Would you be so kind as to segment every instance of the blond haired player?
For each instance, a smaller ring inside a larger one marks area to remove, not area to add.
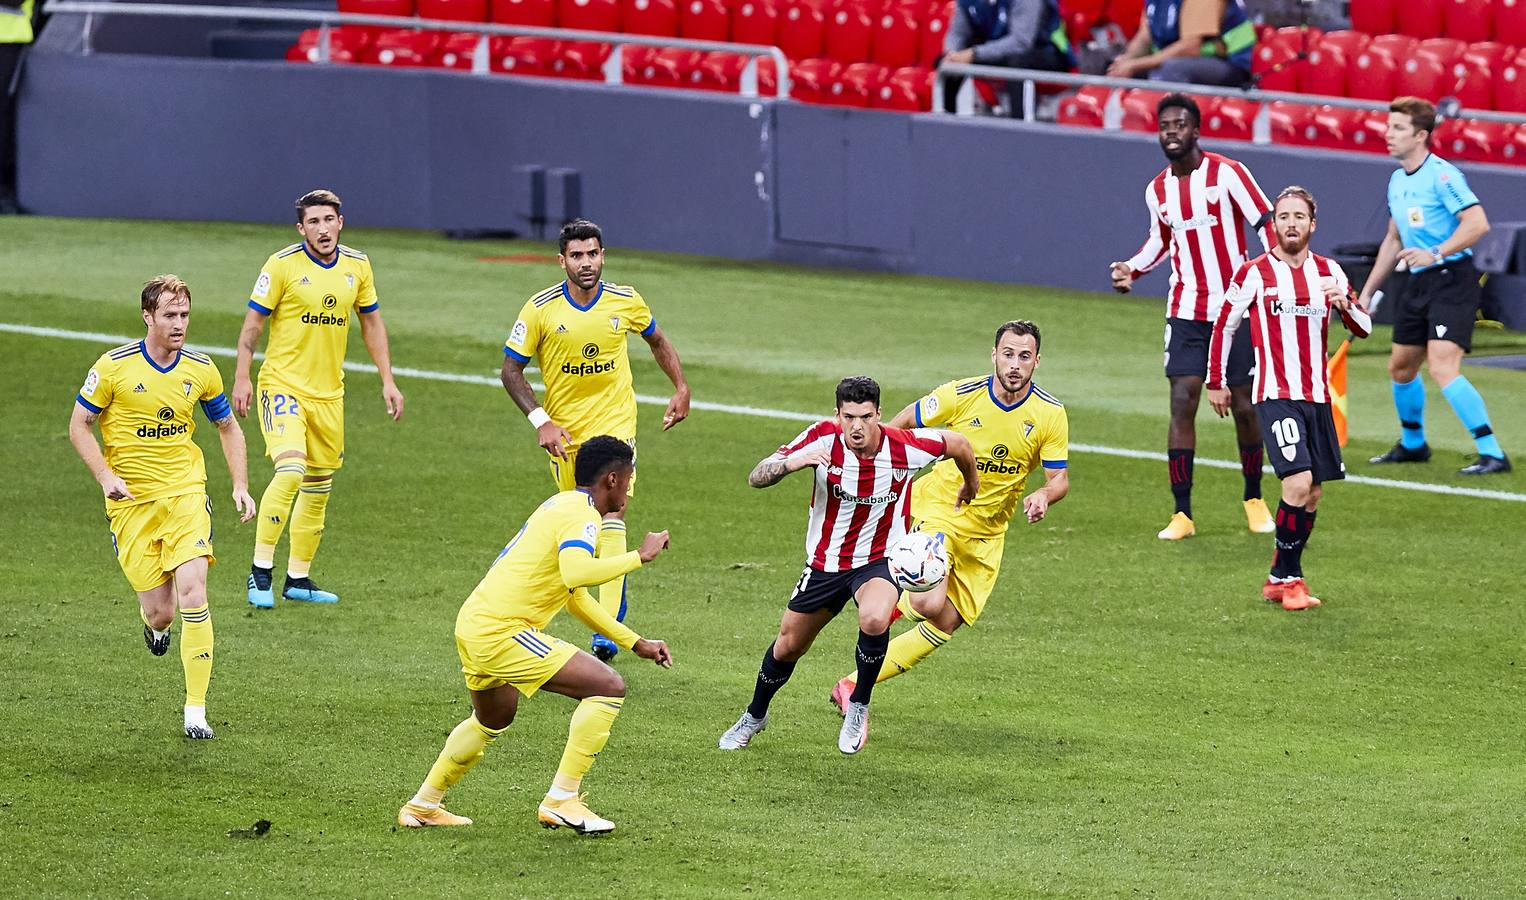
[[[396,422],[403,414],[404,399],[393,380],[387,335],[377,299],[371,264],[366,254],[338,242],[344,223],[341,200],[329,190],[315,190],[298,199],[296,228],[303,240],[272,255],[263,266],[252,293],[239,339],[232,407],[239,416],[246,416],[257,397],[250,373],[255,346],[268,318],[272,326],[265,359],[260,370],[256,409],[274,474],[261,499],[254,555],[248,585],[248,602],[261,609],[274,606],[273,573],[275,547],[289,519],[291,527],[290,553],[282,595],[289,600],[335,603],[338,595],[319,588],[311,577],[311,566],[323,533],[332,480],[344,459],[344,379],[342,367],[351,324],[358,317],[364,342],[378,370],[387,411]]]
[[[205,706],[213,659],[213,631],[206,593],[207,570],[213,561],[212,530],[203,456],[193,440],[193,411],[198,402],[217,429],[232,483],[232,498],[243,522],[253,517],[255,505],[247,490],[245,441],[223,393],[222,377],[210,357],[184,348],[191,304],[189,287],[174,275],[161,275],[146,283],[141,295],[142,317],[147,329],[144,339],[107,351],[92,366],[76,399],[69,427],[71,443],[103,489],[116,559],[139,598],[146,645],[154,656],[163,656],[169,647],[175,610],[180,609],[183,630],[181,654],[186,686],[183,729],[189,739],[209,739],[215,736],[206,719]],[[90,428],[98,424],[105,447],[103,453]]]
[[[657,363],[676,388],[663,416],[663,431],[687,418],[691,397],[676,349],[657,325],[643,297],[634,288],[601,281],[605,252],[600,228],[592,222],[580,219],[567,223],[560,231],[558,260],[566,275],[565,280],[536,294],[524,304],[505,344],[501,380],[508,394],[537,430],[538,443],[549,454],[551,475],[559,490],[572,490],[578,447],[592,435],[611,435],[635,447],[637,412],[626,335],[638,333],[648,344]],[[626,530],[623,507],[605,517],[597,544],[600,556],[609,557],[626,551]],[[623,576],[599,587],[599,602],[616,621],[624,621],[627,607]],[[546,388],[543,408],[525,377],[525,367],[536,356]],[[592,650],[602,661],[612,659],[618,647],[604,635],[594,634]]]
[[[892,640],[876,680],[881,682],[909,670],[947,642],[958,628],[977,622],[998,577],[1008,525],[1020,506],[1029,524],[1042,520],[1050,507],[1068,494],[1068,419],[1062,403],[1032,382],[1040,360],[1040,330],[1032,321],[1007,321],[996,332],[991,375],[948,382],[901,411],[891,423],[896,427],[945,427],[965,436],[974,448],[981,487],[973,501],[957,509],[955,500],[965,479],[950,462],[942,462],[913,486],[912,512],[921,530],[946,534],[950,568],[947,579],[929,592],[903,595],[897,608],[918,624]],[[843,677],[832,690],[832,701],[845,711],[856,684],[856,673]],[[1043,468],[1045,484],[1024,498],[1024,487],[1032,471]]]
[[[603,748],[626,697],[624,679],[608,665],[543,631],[563,608],[640,656],[668,668],[673,662],[665,642],[643,639],[614,619],[588,594],[587,587],[631,572],[656,558],[668,544],[668,532],[648,534],[639,549],[607,558],[594,555],[602,516],[625,506],[635,455],[626,442],[607,436],[594,436],[586,442],[576,464],[574,489],[561,492],[542,503],[508,543],[458,613],[454,633],[474,712],[454,729],[417,794],[399,810],[398,823],[406,827],[470,825],[473,820],[447,812],[442,805],[444,793],[481,759],[486,749],[514,720],[521,697],[528,699],[541,689],[579,701],[555,778],[538,809],[538,820],[547,828],[568,827],[580,834],[608,832],[616,825],[589,810],[579,792],[582,780]]]

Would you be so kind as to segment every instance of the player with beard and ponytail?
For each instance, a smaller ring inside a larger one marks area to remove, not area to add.
[[[1248,256],[1243,224],[1251,224],[1268,250],[1276,244],[1268,226],[1271,206],[1245,165],[1221,155],[1203,151],[1198,143],[1201,115],[1194,100],[1175,92],[1164,97],[1157,106],[1159,141],[1169,165],[1146,187],[1145,198],[1150,215],[1150,231],[1142,248],[1129,260],[1112,263],[1113,289],[1127,294],[1136,278],[1170,257],[1171,267],[1165,335],[1165,369],[1170,385],[1170,423],[1168,437],[1168,465],[1176,512],[1158,538],[1177,541],[1195,535],[1191,501],[1195,447],[1195,418],[1200,403],[1212,327],[1222,307],[1229,281]],[[1261,494],[1262,456],[1260,430],[1251,395],[1253,357],[1248,334],[1232,344],[1227,373],[1244,481],[1243,506],[1250,531],[1269,534],[1275,527]]]
[[[1243,319],[1249,316],[1257,362],[1254,395],[1272,465],[1282,484],[1272,568],[1263,589],[1263,597],[1293,611],[1320,605],[1320,600],[1308,594],[1300,558],[1313,529],[1323,482],[1344,479],[1344,466],[1332,415],[1327,381],[1327,331],[1331,316],[1336,314],[1355,337],[1366,337],[1371,331],[1371,317],[1355,299],[1346,276],[1338,264],[1307,249],[1316,225],[1316,203],[1309,191],[1293,185],[1280,192],[1273,210],[1278,247],[1241,267],[1213,329],[1207,384],[1211,406],[1222,418],[1234,403],[1225,383],[1235,335]]]

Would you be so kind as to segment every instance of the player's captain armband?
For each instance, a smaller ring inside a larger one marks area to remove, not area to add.
[[[272,280],[270,274],[262,271],[260,274],[252,291],[252,296],[263,299],[268,296]]]
[[[515,322],[509,338],[509,343],[522,346],[527,337],[528,327],[526,323],[522,318]]]
[[[92,368],[88,373],[86,378],[80,390],[81,395],[92,396],[99,384],[100,379],[97,370]]]

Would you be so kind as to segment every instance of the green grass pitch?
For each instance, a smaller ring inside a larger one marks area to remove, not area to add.
[[[1472,484],[1455,476],[1470,443],[1434,387],[1428,412],[1436,461],[1393,474],[1365,466],[1394,433],[1383,328],[1352,357],[1352,473],[1503,491],[1518,499],[1488,499],[1353,483],[1331,485],[1305,565],[1325,607],[1295,616],[1258,600],[1270,540],[1244,532],[1237,471],[1197,468],[1198,538],[1173,546],[1153,538],[1172,510],[1161,461],[1074,452],[1071,495],[1039,526],[1013,526],[1000,583],[984,618],[911,674],[880,687],[867,752],[842,758],[827,690],[851,664],[853,625],[834,622],[775,703],[772,727],[745,753],[721,754],[714,742],[740,711],[800,564],[807,485],[797,477],[765,492],[746,487],[748,468],[801,426],[791,421],[701,410],[674,431],[658,433],[660,407],[642,406],[641,480],[631,514],[632,532],[671,528],[673,551],[631,580],[633,626],[670,642],[678,662],[670,672],[622,654],[631,699],[587,785],[593,807],[620,824],[606,840],[538,829],[533,811],[555,768],[573,703],[540,695],[449,798],[473,828],[403,834],[393,820],[468,707],[450,632],[457,607],[550,484],[540,450],[500,388],[400,377],[409,404],[402,424],[386,422],[375,375],[349,375],[347,452],[315,574],[345,598],[337,607],[251,611],[242,594],[254,528],[235,524],[213,429],[202,423],[220,555],[210,585],[218,648],[209,708],[219,738],[203,745],[179,737],[182,680],[176,653],[156,660],[142,648],[134,597],[112,560],[99,491],[70,449],[65,429],[75,390],[104,343],[0,331],[5,416],[0,629],[0,893],[15,896],[402,896],[1517,897],[1526,895],[1526,827],[1522,825],[1526,474]],[[683,356],[697,400],[823,414],[840,375],[877,376],[892,412],[941,380],[984,373],[994,325],[1022,315],[1045,329],[1039,383],[1067,403],[1074,443],[1163,452],[1166,390],[1160,373],[1161,301],[922,278],[830,272],[611,250],[605,276],[640,288]],[[285,227],[29,219],[0,219],[0,322],[137,337],[140,284],[163,270],[185,276],[194,290],[191,342],[231,348],[260,261],[296,237]],[[351,228],[346,241],[372,253],[397,365],[491,377],[522,298],[560,277],[545,244],[449,242],[433,235]],[[1526,374],[1470,365],[1505,445],[1526,462]],[[1198,457],[1233,459],[1233,430],[1204,407]],[[665,395],[667,384],[639,340],[631,347],[639,392]],[[255,423],[245,420],[256,497],[271,474]],[[1520,352],[1523,340],[1495,331],[1482,348]],[[567,617],[552,630],[582,644],[587,631]],[[236,836],[262,818],[274,824],[261,838]],[[535,254],[544,262],[485,262],[483,258]]]

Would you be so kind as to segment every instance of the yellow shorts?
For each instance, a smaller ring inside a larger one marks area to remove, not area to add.
[[[963,537],[947,523],[934,520],[925,520],[917,524],[918,530],[944,533],[947,537],[945,544],[949,554],[948,599],[967,624],[973,624],[978,620],[997,581],[1003,554],[1005,534],[986,538]]]
[[[487,634],[456,634],[457,646],[467,687],[474,691],[488,690],[508,684],[529,698],[579,652],[576,647],[537,629],[528,628],[511,632],[500,631]]]
[[[301,397],[283,386],[261,384],[257,392],[260,429],[265,439],[267,456],[273,460],[285,453],[295,451],[305,454],[308,469],[335,471],[342,465],[344,444],[344,415],[343,400],[319,401]]]
[[[210,501],[205,493],[199,492],[140,503],[107,511],[117,561],[135,592],[153,590],[168,581],[179,566],[198,557],[206,557],[210,566],[214,561]]]
[[[577,450],[572,448],[565,459],[550,455],[549,466],[553,480],[559,491],[568,491],[576,488],[575,469]],[[633,470],[627,494],[628,499],[634,497],[636,479],[636,475]],[[634,440],[629,441],[634,451]]]

